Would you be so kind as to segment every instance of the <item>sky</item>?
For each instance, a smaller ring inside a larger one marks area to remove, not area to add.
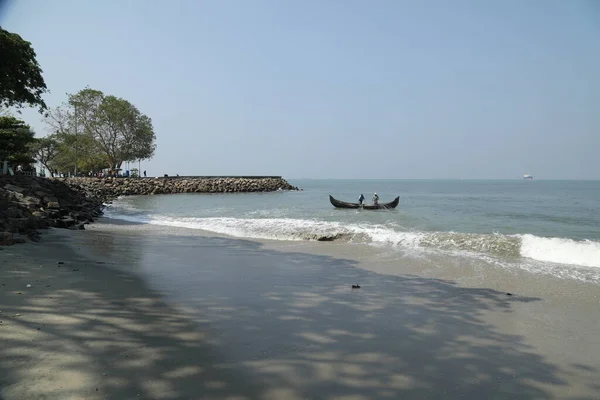
[[[142,162],[149,175],[282,175],[286,178],[432,178],[517,179],[526,173],[545,179],[600,179],[600,5],[594,0],[403,1],[313,0],[179,0],[165,1],[22,0],[9,2],[0,10],[0,25],[32,42],[50,92],[44,99],[52,108],[86,86],[129,100],[152,119],[158,143],[154,159]],[[38,111],[27,110],[21,115],[41,137],[47,133]]]

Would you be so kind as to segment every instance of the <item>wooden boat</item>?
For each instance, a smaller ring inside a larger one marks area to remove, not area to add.
[[[368,210],[387,209],[392,209],[396,208],[399,203],[399,196],[395,198],[392,202],[386,203],[379,203],[378,205],[366,204],[361,205],[357,203],[352,203],[341,201],[336,199],[330,195],[329,197],[332,205],[337,208],[362,209]]]

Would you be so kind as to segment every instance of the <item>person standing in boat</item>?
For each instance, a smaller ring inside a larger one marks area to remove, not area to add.
[[[372,200],[374,205],[378,205],[379,197],[377,194],[378,193],[374,193]]]
[[[362,192],[358,200],[358,201],[360,205],[363,205],[363,203],[365,199],[364,194],[363,196]]]

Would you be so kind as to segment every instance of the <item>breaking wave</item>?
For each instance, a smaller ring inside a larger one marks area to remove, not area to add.
[[[580,241],[564,238],[547,238],[526,234],[519,235],[485,234],[450,232],[418,232],[403,231],[391,226],[368,224],[347,224],[315,220],[286,218],[231,218],[223,217],[201,218],[176,218],[164,216],[144,216],[127,214],[114,214],[108,209],[107,217],[148,224],[197,229],[242,238],[296,241],[344,241],[397,247],[411,249],[425,249],[455,252],[465,252],[498,256],[506,258],[517,258],[522,257],[539,261],[588,267],[600,267],[600,242],[592,241]]]

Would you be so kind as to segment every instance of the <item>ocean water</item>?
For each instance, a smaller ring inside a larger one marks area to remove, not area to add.
[[[208,234],[219,234],[238,238],[304,242],[309,243],[324,237],[334,237],[336,241],[325,244],[348,243],[371,254],[384,254],[388,263],[423,262],[423,259],[447,260],[455,264],[476,262],[490,268],[518,268],[533,273],[551,274],[566,279],[576,279],[600,284],[600,181],[488,180],[289,180],[304,191],[239,194],[189,194],[122,197],[107,207],[106,215],[110,218],[169,227],[195,229]],[[336,209],[329,202],[329,194],[341,200],[355,201],[362,192],[369,202],[373,192],[378,192],[381,202],[388,202],[400,195],[400,205],[394,210],[379,210],[375,211]]]

